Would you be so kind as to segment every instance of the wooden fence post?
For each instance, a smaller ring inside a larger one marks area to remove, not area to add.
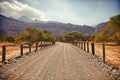
[[[52,41],[52,45],[56,44],[55,43],[55,41]]]
[[[44,42],[44,49],[45,47],[45,40]]]
[[[105,64],[105,43],[103,41],[103,61]]]
[[[84,51],[86,51],[86,42],[84,40]]]
[[[89,53],[89,42],[87,42],[87,53]]]
[[[47,40],[45,43],[45,47],[47,47]]]
[[[31,44],[29,44],[29,54],[31,51]]]
[[[6,46],[2,46],[2,61],[3,63],[6,59]]]
[[[75,43],[75,46],[77,46],[77,40]]]
[[[94,42],[91,43],[92,54],[95,55],[95,51]]]
[[[23,56],[23,44],[21,44],[20,49],[20,56]]]
[[[46,42],[46,47],[48,47],[48,42]]]
[[[81,40],[80,42],[80,50],[81,48]]]
[[[83,49],[83,41],[81,41],[81,49]]]
[[[47,40],[45,46],[47,47]]]
[[[41,40],[41,44],[39,45],[41,45],[41,49],[42,49],[42,45],[43,47],[42,42]]]
[[[80,42],[78,42],[79,44],[78,43],[79,46],[78,47],[80,48]]]
[[[38,49],[38,43],[36,43],[36,52]]]
[[[51,46],[51,42],[49,42],[49,46]]]

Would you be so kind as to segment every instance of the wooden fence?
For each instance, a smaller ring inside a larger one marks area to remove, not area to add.
[[[92,55],[96,55],[96,53],[95,53],[95,43],[94,42],[80,41],[79,42],[72,42],[72,44],[87,52],[87,53],[91,53]],[[102,58],[104,63],[105,63],[106,61],[105,59],[107,58],[105,56],[107,56],[105,55],[105,43],[103,42],[101,46],[102,46]],[[90,50],[90,49],[92,49]],[[91,51],[91,52],[90,52]]]
[[[51,46],[55,44],[55,42],[51,42],[43,41],[45,42],[40,42],[34,43],[35,45],[35,51],[34,49],[35,52],[39,49],[45,48],[49,46]],[[20,55],[18,55],[22,57],[24,54],[24,48],[26,48],[26,45],[28,46],[27,47],[29,50],[28,54],[29,53],[33,52],[32,51],[31,48],[32,50],[32,45],[31,44],[21,44],[22,45],[18,45],[20,46],[19,51],[20,49]],[[6,55],[7,50],[5,49],[9,46],[3,45],[2,48],[2,61],[3,63],[6,59],[7,53]]]

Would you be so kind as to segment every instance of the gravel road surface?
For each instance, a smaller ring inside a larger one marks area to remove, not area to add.
[[[70,44],[66,43],[57,42],[56,45],[47,48],[39,51],[39,52],[20,60],[15,63],[11,65],[5,70],[4,70],[5,75],[8,80],[111,80],[110,78],[101,71],[90,61],[89,61],[88,57],[83,54],[82,53],[80,49]]]

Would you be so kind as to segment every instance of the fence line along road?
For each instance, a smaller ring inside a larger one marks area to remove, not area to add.
[[[91,52],[89,50],[89,44],[91,44],[91,51],[92,55],[95,55],[95,43],[93,42],[82,41],[78,41],[76,42],[72,42],[72,44],[80,48],[80,46],[82,50],[87,52],[87,53]],[[105,59],[105,43],[103,41],[102,48],[103,53],[102,51],[103,54],[103,59],[102,57],[104,64],[106,62]],[[87,49],[86,50],[86,48],[87,48]]]
[[[41,50],[43,48],[47,48],[45,47],[51,46],[55,44],[55,42],[50,42],[44,41],[44,45],[42,42],[33,43],[35,44],[35,50],[34,51],[36,52],[40,46]],[[3,45],[2,48],[2,61],[0,61],[4,63],[6,60],[7,52],[6,48],[9,46]],[[17,55],[22,57],[24,54],[24,45],[27,45],[25,44],[21,44],[20,47],[20,55]],[[31,53],[32,44],[31,46],[31,44],[27,44],[28,46],[29,52],[27,53]],[[11,58],[13,58],[12,56]]]
[[[8,66],[8,67],[2,75],[3,76],[9,80],[111,80],[110,77],[105,74],[100,70],[89,60],[88,56],[85,55],[81,49],[68,43],[65,43],[57,42],[55,46],[47,48],[42,50],[36,54],[20,60],[16,63]]]

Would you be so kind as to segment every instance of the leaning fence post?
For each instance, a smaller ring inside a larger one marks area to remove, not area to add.
[[[81,49],[83,49],[83,41],[81,41]]]
[[[44,42],[44,49],[45,47],[45,40]]]
[[[36,43],[36,52],[38,49],[38,43]]]
[[[95,51],[94,42],[91,43],[92,54],[95,55]]]
[[[81,48],[81,44],[82,44],[80,40],[80,50]]]
[[[78,42],[79,47],[78,45],[79,49],[80,47],[80,42]]]
[[[31,44],[29,44],[29,54],[31,51]]]
[[[46,48],[47,46],[47,40],[46,42]]]
[[[21,44],[20,49],[20,56],[23,56],[23,44]]]
[[[89,42],[87,42],[87,53],[89,53]]]
[[[39,45],[41,45],[41,49],[42,49],[42,45],[43,47],[42,42],[41,40],[41,44]]]
[[[47,40],[46,42],[46,48],[47,46]]]
[[[103,61],[105,64],[105,43],[103,41]]]
[[[85,46],[86,42],[84,40],[84,51],[86,51],[86,44]]]
[[[49,42],[49,46],[51,46],[51,42]]]
[[[6,46],[2,46],[2,62],[4,62],[6,58]]]

